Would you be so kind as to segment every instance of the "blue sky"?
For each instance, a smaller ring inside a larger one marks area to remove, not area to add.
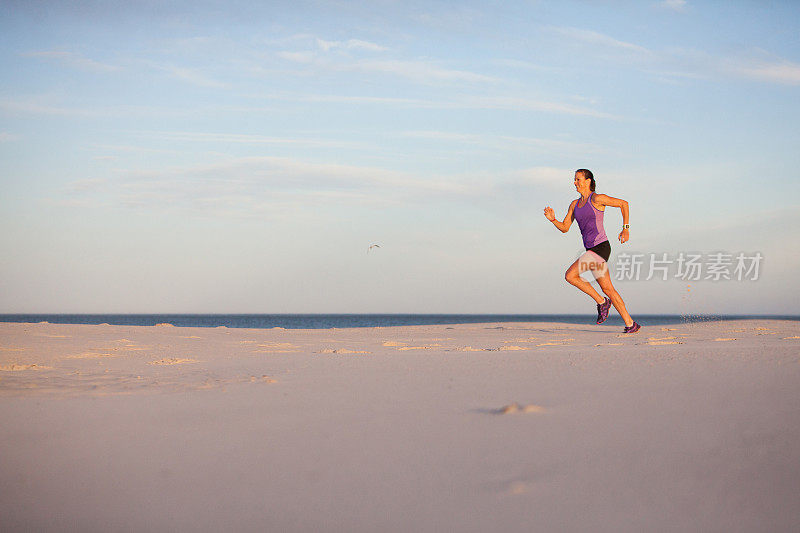
[[[573,197],[572,172],[581,166],[594,170],[600,192],[630,201],[631,241],[623,246],[615,240],[622,218],[617,210],[605,212],[613,259],[621,253],[761,253],[764,257],[758,281],[623,281],[616,282],[632,313],[797,313],[796,273],[800,267],[799,195],[800,135],[800,6],[795,2],[697,2],[670,1],[496,2],[5,2],[0,5],[0,260],[0,312],[429,312],[590,313],[594,303],[563,281],[563,272],[582,249],[577,224],[564,236],[542,217],[542,208],[550,204],[561,218]]]

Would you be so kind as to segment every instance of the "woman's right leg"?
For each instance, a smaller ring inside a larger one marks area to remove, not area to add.
[[[597,279],[598,283],[603,291],[608,297],[624,321],[626,326],[631,326],[634,322],[627,310],[623,300],[612,284],[610,277],[610,273],[606,273],[606,275]]]

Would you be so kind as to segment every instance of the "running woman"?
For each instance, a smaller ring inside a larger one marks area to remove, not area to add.
[[[597,324],[601,324],[607,319],[609,310],[612,304],[625,322],[624,333],[634,333],[640,329],[640,325],[631,318],[621,297],[613,286],[608,272],[607,263],[610,256],[611,248],[603,226],[603,217],[606,206],[617,207],[621,209],[623,220],[623,228],[618,237],[620,243],[625,243],[629,238],[629,213],[627,201],[602,194],[595,194],[595,180],[591,171],[584,169],[575,171],[574,184],[581,197],[572,202],[563,221],[556,220],[553,209],[549,206],[544,209],[544,214],[561,232],[566,233],[569,229],[573,220],[577,220],[582,236],[584,246],[587,251],[568,268],[565,274],[566,281],[590,296],[597,304]],[[581,278],[580,273],[590,270],[606,296],[602,298],[590,283]]]

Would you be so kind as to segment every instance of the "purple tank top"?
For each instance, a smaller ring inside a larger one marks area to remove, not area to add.
[[[573,217],[579,225],[585,249],[589,249],[603,242],[608,240],[603,227],[603,219],[604,211],[597,210],[592,204],[591,198],[594,194],[592,192],[583,207],[579,207],[580,199],[578,201],[573,212]]]

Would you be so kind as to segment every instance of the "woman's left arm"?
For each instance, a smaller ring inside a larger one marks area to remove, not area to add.
[[[609,196],[604,194],[595,195],[597,203],[604,206],[618,207],[621,209],[623,221],[623,228],[618,237],[620,243],[625,243],[629,238],[629,231],[626,227],[629,223],[629,207],[627,201]]]

